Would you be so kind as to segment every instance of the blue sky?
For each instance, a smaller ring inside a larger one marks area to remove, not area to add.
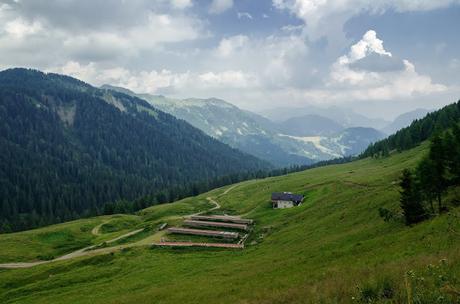
[[[217,97],[225,99],[242,108],[256,111],[278,107],[339,106],[346,107],[371,116],[389,119],[402,112],[417,108],[436,108],[460,99],[460,0],[265,0],[109,0],[0,0],[0,69],[18,66],[29,67],[71,75],[95,85],[107,83],[126,87],[136,91],[180,97]]]

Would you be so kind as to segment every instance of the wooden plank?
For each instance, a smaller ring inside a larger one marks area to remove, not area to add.
[[[244,224],[227,223],[221,222],[198,221],[192,220],[187,220],[183,222],[185,223],[184,224],[188,226],[201,227],[215,227],[228,228],[244,230],[248,230],[248,226]]]
[[[230,239],[235,239],[239,237],[239,233],[235,232],[221,231],[214,230],[210,230],[192,229],[186,228],[170,227],[172,228],[168,228],[168,232],[173,233],[181,234],[194,235],[198,235],[216,237],[220,237]]]
[[[235,216],[227,216],[211,215],[207,216],[203,215],[195,215],[190,217],[193,220],[218,221],[223,222],[228,222],[240,224],[252,224],[254,220],[250,219],[245,219]]]
[[[243,249],[245,245],[241,244],[236,244],[216,243],[204,243],[184,242],[161,242],[159,243],[154,243],[153,245],[157,246],[166,247],[209,247],[222,248],[239,249]]]

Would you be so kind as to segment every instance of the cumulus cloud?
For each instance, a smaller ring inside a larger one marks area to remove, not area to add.
[[[433,83],[430,77],[425,75],[421,75],[416,72],[415,67],[410,61],[406,60],[401,61],[394,58],[392,53],[386,50],[383,45],[383,41],[377,37],[377,33],[370,29],[356,44],[352,45],[348,54],[342,56],[338,58],[331,68],[330,79],[328,85],[329,88],[335,89],[339,88],[344,95],[349,94],[350,97],[357,99],[372,99],[385,100],[394,98],[409,97],[418,94],[428,94],[445,91],[447,87],[443,85]]]
[[[220,14],[232,8],[234,4],[233,1],[234,0],[213,0],[211,4],[210,3],[209,12],[211,14]]]
[[[372,71],[381,72],[398,71],[404,69],[404,65],[402,60],[393,56],[388,56],[375,53],[372,53],[367,56],[352,63],[348,66],[352,69],[357,70]]]

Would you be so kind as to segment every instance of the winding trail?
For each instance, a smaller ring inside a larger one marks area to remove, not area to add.
[[[26,262],[8,263],[0,264],[0,268],[8,269],[27,268],[43,264],[51,263],[51,262],[67,260],[84,256],[90,256],[113,252],[126,248],[138,246],[147,246],[152,244],[152,242],[159,241],[167,231],[159,231],[143,239],[133,243],[119,245],[95,249],[94,249],[102,244],[88,246],[67,254],[51,260],[43,261]],[[207,197],[206,199],[215,206],[209,209],[185,216],[188,217],[216,210],[221,208],[220,204],[216,200],[211,197]],[[105,242],[107,244],[109,244],[136,234],[142,232],[145,228],[141,228],[127,233]],[[100,235],[99,228],[110,220],[107,220],[96,226],[91,230],[92,234],[97,236]],[[219,197],[226,194],[239,185],[238,184],[232,186],[224,191]]]
[[[94,227],[91,231],[92,234],[96,236],[97,236],[101,235],[100,230],[101,227],[105,224],[109,222],[111,220],[106,220],[104,221],[98,225]]]
[[[75,251],[59,257],[51,260],[43,261],[28,262],[10,263],[0,264],[0,268],[7,268],[11,269],[16,268],[27,268],[56,261],[66,260],[82,256],[88,255],[93,252],[97,252],[98,250],[89,251],[99,245],[90,245],[92,246],[85,247]],[[105,242],[105,243],[109,244],[115,242],[119,240],[136,234],[144,230],[143,228],[141,229],[135,230],[127,233]],[[105,247],[101,249],[106,249]]]

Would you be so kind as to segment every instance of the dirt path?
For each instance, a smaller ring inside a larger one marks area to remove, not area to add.
[[[100,231],[99,231],[102,226],[110,221],[111,220],[108,220],[104,221],[100,224],[94,227],[91,231],[92,234],[96,236],[97,236],[101,235]]]
[[[66,260],[82,256],[89,255],[93,252],[102,251],[98,250],[89,251],[99,245],[90,245],[92,246],[85,247],[70,253],[51,260],[44,261],[26,262],[12,263],[8,263],[0,264],[0,268],[27,268],[56,261]],[[144,228],[132,231],[105,242],[108,244],[112,243],[124,238],[131,236],[140,232],[144,230]],[[101,249],[107,249],[106,247]]]
[[[159,231],[137,242],[109,247],[93,249],[99,245],[94,245],[83,248],[57,258],[51,260],[45,261],[9,263],[0,264],[0,268],[14,269],[19,268],[27,268],[56,261],[61,261],[84,256],[91,256],[100,254],[113,252],[125,248],[150,245],[154,242],[159,242],[166,231]],[[144,230],[144,228],[132,231],[118,237],[105,242],[105,243],[109,244],[136,234]],[[203,213],[216,210],[222,207],[219,203],[211,197],[207,197],[208,201],[215,205],[215,206],[210,209],[189,215],[187,216],[199,215]],[[99,228],[108,221],[105,221],[92,229],[91,233],[94,235],[99,235]],[[234,185],[223,192],[220,196],[225,195],[239,185]]]

